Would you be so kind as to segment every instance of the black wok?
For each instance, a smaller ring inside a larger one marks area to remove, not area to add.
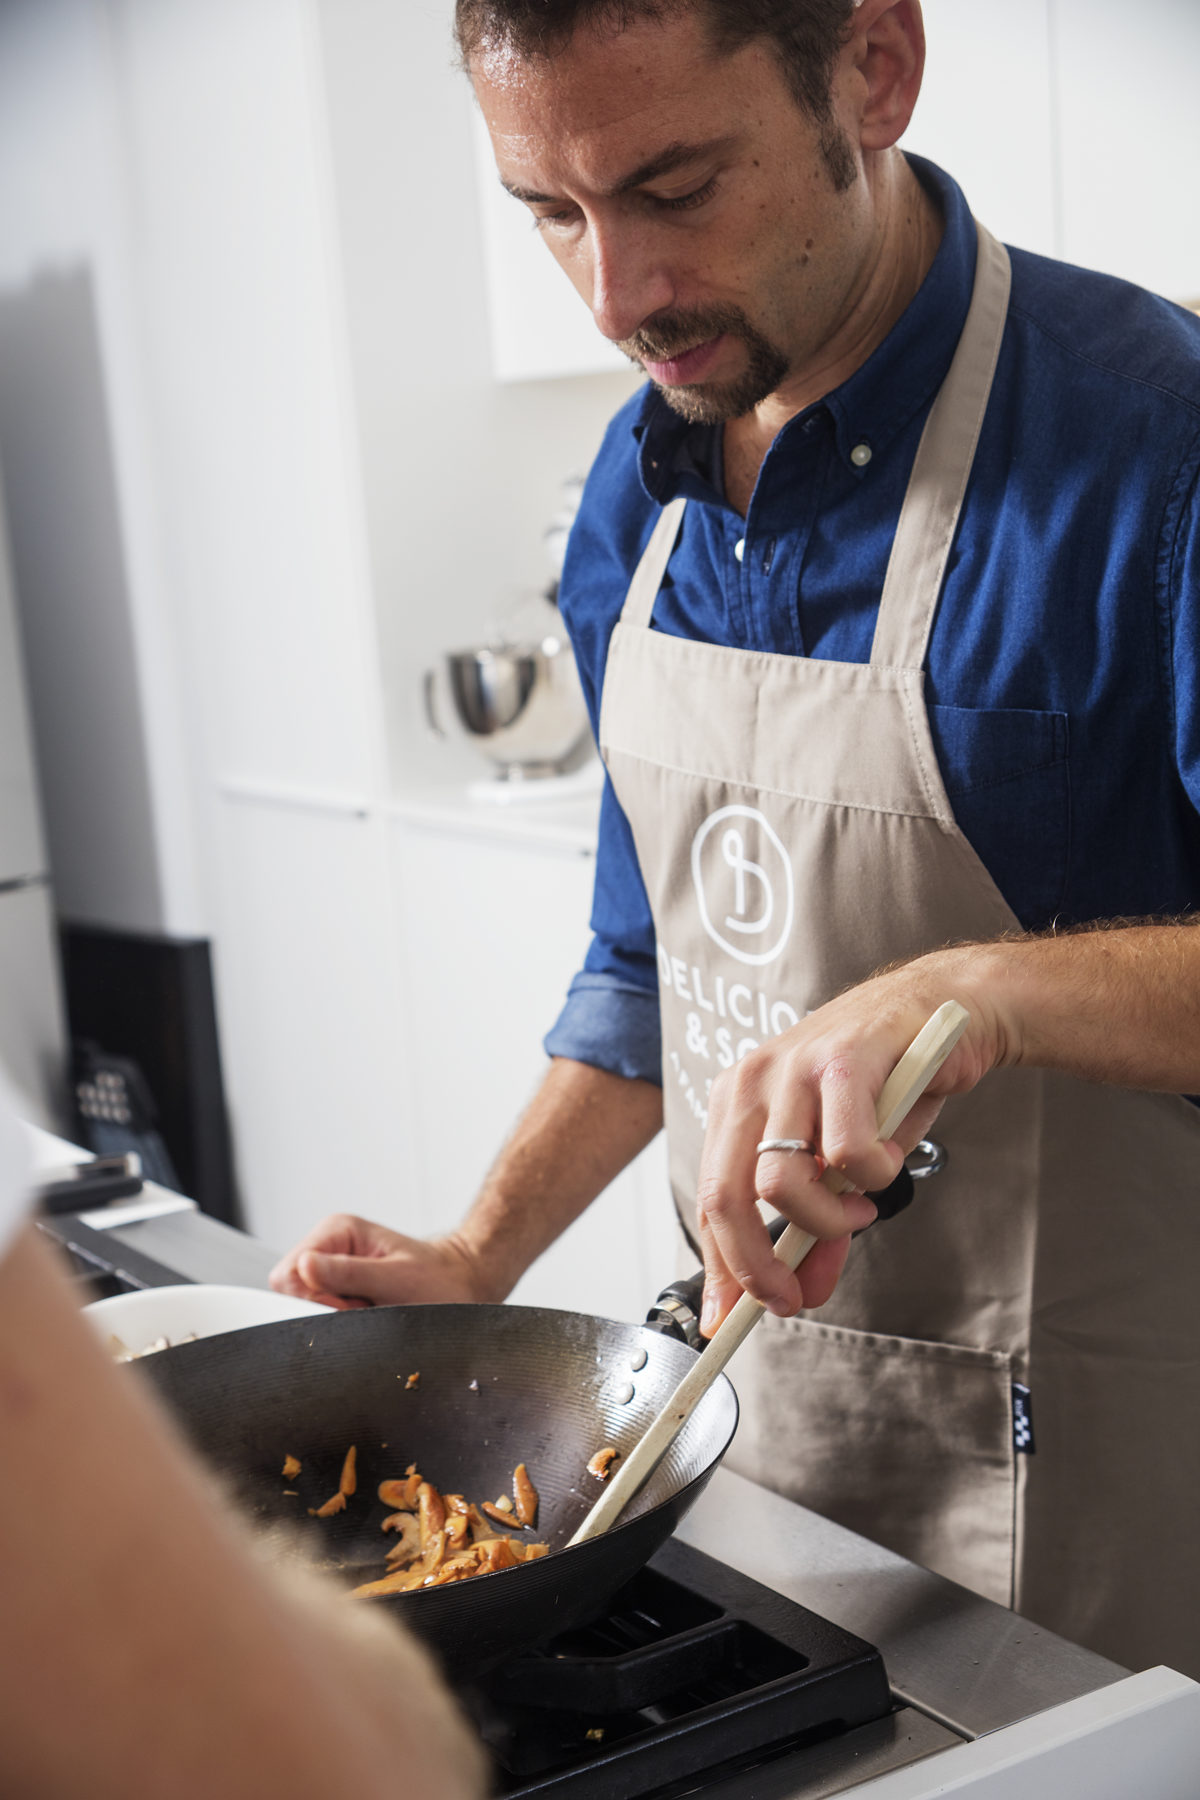
[[[514,1306],[440,1305],[374,1308],[278,1322],[173,1347],[139,1363],[194,1443],[262,1526],[295,1525],[305,1555],[352,1585],[382,1576],[387,1546],[376,1487],[414,1463],[435,1486],[479,1502],[510,1491],[514,1464],[525,1461],[541,1495],[536,1531],[523,1534],[551,1545],[551,1555],[521,1567],[464,1582],[362,1602],[395,1610],[457,1674],[479,1672],[507,1655],[586,1619],[665,1541],[711,1475],[734,1435],[737,1397],[722,1375],[618,1526],[572,1549],[563,1547],[602,1490],[585,1465],[605,1443],[625,1454],[641,1436],[697,1354],[658,1331],[567,1312]],[[321,1521],[307,1514],[335,1494],[346,1448],[357,1445],[358,1491],[343,1514]],[[280,1474],[287,1453],[302,1460],[302,1474],[289,1482]]]

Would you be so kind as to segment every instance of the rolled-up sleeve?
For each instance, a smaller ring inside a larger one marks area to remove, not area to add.
[[[549,1055],[569,1057],[623,1076],[661,1082],[661,1045],[655,939],[652,917],[628,822],[610,786],[606,781],[601,806],[591,924],[593,935],[583,966],[571,983],[563,1010],[543,1044]]]
[[[622,981],[614,975],[583,971],[573,979],[562,1013],[543,1041],[547,1055],[574,1059],[629,1079],[641,1079],[661,1084],[661,1052],[660,1021],[657,995]]]

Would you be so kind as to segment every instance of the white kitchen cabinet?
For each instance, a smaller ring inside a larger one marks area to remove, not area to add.
[[[585,948],[594,861],[575,847],[508,837],[479,828],[398,818],[391,829],[406,1003],[401,1029],[413,1086],[414,1177],[424,1231],[441,1230],[461,1217],[547,1066],[539,1040],[553,1022]],[[635,1320],[676,1270],[676,1243],[669,1202],[664,1148],[659,1140],[636,1161],[526,1275],[512,1298]]]
[[[402,1022],[385,840],[381,823],[354,812],[227,796],[220,811],[222,932],[214,950],[226,1081],[248,1229],[281,1252],[330,1211],[352,1211],[415,1232],[421,1225],[412,1170],[406,1035]]]
[[[493,376],[500,381],[629,370],[629,363],[597,329],[589,311],[543,243],[526,208],[501,188],[486,128],[477,110],[473,115],[474,146],[487,287]]]

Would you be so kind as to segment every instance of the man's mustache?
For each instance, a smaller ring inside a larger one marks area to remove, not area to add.
[[[667,361],[727,333],[742,335],[750,323],[738,307],[725,307],[674,313],[660,317],[651,325],[644,327],[616,345],[621,352],[635,361]]]

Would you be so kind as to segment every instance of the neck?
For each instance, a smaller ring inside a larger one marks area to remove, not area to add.
[[[943,225],[940,212],[897,151],[874,176],[872,199],[879,225],[831,337],[751,413],[727,423],[723,431],[727,498],[745,514],[760,466],[772,442],[787,421],[837,388],[864,364],[910,304],[928,273],[941,239]]]

